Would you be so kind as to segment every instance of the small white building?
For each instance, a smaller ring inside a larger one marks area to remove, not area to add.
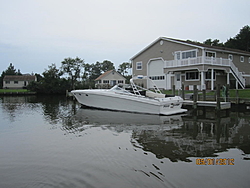
[[[21,89],[27,87],[28,84],[33,81],[37,81],[37,80],[36,76],[28,75],[6,75],[3,79],[3,88],[14,89]]]
[[[96,79],[95,80],[95,87],[102,88],[108,88],[113,86],[117,84],[125,84],[126,79],[119,73],[115,70],[110,70],[106,72],[101,75]]]

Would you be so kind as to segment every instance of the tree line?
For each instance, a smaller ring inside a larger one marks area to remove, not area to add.
[[[93,88],[95,87],[95,79],[105,72],[110,70],[114,70],[115,68],[114,64],[110,61],[106,60],[102,62],[98,62],[91,64],[83,62],[85,61],[79,57],[73,58],[69,57],[64,59],[61,63],[61,67],[58,68],[54,63],[48,66],[42,74],[34,74],[37,78],[37,82],[31,82],[27,87],[28,90],[43,94],[65,94],[66,90],[80,89]],[[18,72],[11,62],[9,66],[5,71],[2,72],[0,79],[1,85],[1,89],[3,85],[3,79],[5,75],[23,75],[18,68]],[[131,63],[125,62],[120,64],[117,71],[129,80],[132,76],[127,74],[129,69],[131,68]]]
[[[238,49],[244,51],[250,52],[250,26],[246,25],[247,26],[242,27],[239,32],[235,37],[231,37],[224,43],[217,39],[211,39],[211,38],[204,41],[203,44],[209,45],[212,46],[226,47],[227,48]],[[192,42],[198,43],[200,42],[193,41],[189,41]]]
[[[33,82],[28,85],[27,88],[32,91],[39,93],[54,94],[65,93],[66,90],[78,89],[95,88],[95,79],[100,76],[104,72],[115,69],[114,64],[107,60],[100,62],[92,63],[94,64],[85,63],[84,60],[78,57],[74,58],[69,57],[64,59],[61,63],[61,67],[57,68],[55,64],[49,65],[42,74],[34,74],[37,78],[37,82]],[[217,39],[207,39],[202,43],[212,46],[218,46],[237,49],[246,51],[250,53],[250,27],[247,25],[240,29],[239,33],[234,37],[228,39],[225,43],[221,42]],[[6,70],[2,72],[0,79],[0,85],[2,89],[3,83],[3,79],[5,75],[22,75],[19,69],[17,71],[14,66],[11,62],[10,65]],[[125,77],[128,81],[131,77],[131,75],[128,75],[128,70],[132,67],[131,63],[125,62],[120,64],[117,71]],[[191,42],[200,43],[195,41],[189,41]]]

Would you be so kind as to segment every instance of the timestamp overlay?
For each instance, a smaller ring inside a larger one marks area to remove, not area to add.
[[[196,165],[234,165],[235,163],[235,159],[233,158],[197,158],[196,161]]]

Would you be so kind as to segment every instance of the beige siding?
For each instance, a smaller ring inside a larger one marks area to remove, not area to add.
[[[249,58],[250,56],[238,54],[231,52],[225,52],[227,51],[223,52],[214,50],[208,50],[206,51],[211,51],[216,52],[216,58],[221,58],[228,59],[230,53],[231,54],[233,55],[233,61],[234,65],[238,68],[240,72],[247,74],[250,74],[250,67]],[[241,62],[240,59],[241,56],[244,56],[244,62]]]
[[[148,63],[150,59],[158,58],[162,58],[165,60],[173,60],[174,58],[174,54],[172,54],[176,51],[183,51],[195,49],[197,48],[193,47],[176,43],[168,41],[164,41],[162,45],[161,46],[160,41],[158,41],[155,43],[149,48],[142,53],[137,56],[137,57],[133,59],[133,74],[136,75],[146,75],[147,73],[147,63]],[[143,69],[141,70],[136,70],[136,62],[142,62],[143,66]],[[201,56],[202,52],[202,50],[199,50],[198,52],[198,56]]]
[[[18,81],[17,85],[16,83],[13,82],[15,81],[9,81],[9,83],[6,83],[6,81],[3,81],[3,88],[23,88],[25,84],[24,83],[25,81]],[[26,80],[26,87],[28,84],[28,83]]]
[[[239,52],[236,50],[231,50],[229,49],[225,50],[222,48],[211,47],[200,44],[200,46],[195,44],[185,43],[185,41],[166,39],[162,38],[157,40],[149,46],[136,55],[131,59],[133,75],[148,75],[148,63],[155,59],[162,59],[165,61],[174,60],[174,52],[181,51],[194,50],[198,50],[197,56],[200,57],[206,54],[205,52],[216,52],[216,58],[228,59],[230,53],[233,55],[233,64],[237,67],[239,71],[246,75],[250,75],[250,65],[249,61],[250,53],[248,52]],[[216,76],[216,80],[214,80],[214,88],[218,84],[227,84],[227,75],[230,71],[230,67],[215,65],[205,65],[207,64],[197,65],[198,64],[191,66],[176,67],[168,68],[164,68],[164,73],[167,74],[170,72],[180,72],[184,75],[188,71],[207,71],[213,69],[216,73],[221,72]],[[182,82],[185,86],[194,85],[200,85],[202,81],[186,81],[184,76],[182,78]],[[142,62],[142,70],[136,70],[136,62]],[[211,81],[207,80],[203,81],[203,82],[208,88],[210,84],[211,86]],[[250,85],[250,79],[249,76],[246,80],[246,85]],[[240,62],[240,56],[244,56],[244,62]],[[172,76],[171,85],[174,84],[174,80]],[[141,83],[146,87],[146,83]],[[234,77],[231,75],[230,79]]]

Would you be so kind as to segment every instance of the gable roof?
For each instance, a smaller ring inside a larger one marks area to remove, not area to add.
[[[180,40],[181,39],[176,39],[165,37],[160,37],[147,46],[142,50],[132,57],[130,60],[132,60],[141,54],[155,44],[161,40],[163,40],[176,43],[185,45],[195,47],[195,48],[206,49],[210,50],[221,51],[236,54],[246,55],[250,56],[250,52],[240,50],[236,49],[229,48],[217,46],[212,46],[205,44],[196,42]]]
[[[34,81],[36,80],[36,76],[34,76],[28,75],[30,76],[26,75],[25,76],[23,75],[6,75],[3,79],[3,81]]]
[[[97,78],[96,77],[95,81],[100,80],[112,72],[115,72],[116,73],[125,79],[122,75],[115,70],[110,70],[106,72],[101,75]]]

